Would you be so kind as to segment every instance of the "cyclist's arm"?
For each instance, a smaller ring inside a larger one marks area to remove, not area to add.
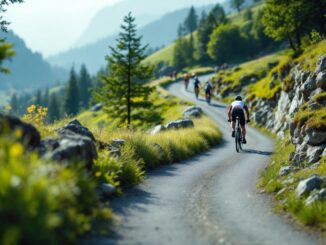
[[[229,106],[228,114],[228,118],[230,122],[231,118],[232,106]]]
[[[247,118],[247,120],[250,120],[250,115],[249,110],[247,106],[244,107],[244,108],[246,112]]]

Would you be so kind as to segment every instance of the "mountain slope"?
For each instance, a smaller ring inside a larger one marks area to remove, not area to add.
[[[105,65],[105,55],[107,55],[109,50],[107,46],[114,46],[116,42],[116,35],[111,35],[95,43],[78,48],[72,49],[68,51],[49,58],[50,63],[64,67],[69,67],[72,65],[78,65],[85,63],[91,73],[96,73],[101,66]],[[188,7],[165,15],[158,20],[147,25],[139,30],[139,34],[143,36],[143,43],[149,43],[152,48],[160,47],[171,43],[176,38],[178,25],[183,22],[189,10]],[[204,10],[209,11],[213,5],[208,5],[208,6],[197,8],[197,12],[199,13]]]
[[[11,89],[18,90],[34,89],[47,87],[52,85],[67,78],[67,73],[63,68],[53,67],[46,61],[43,58],[39,53],[35,53],[30,50],[26,46],[25,42],[19,37],[12,32],[3,34],[7,41],[14,44],[14,50],[16,51],[16,55],[13,57],[12,62],[5,62],[4,66],[8,66],[11,72],[10,75],[0,74],[0,90],[9,90]]]
[[[171,0],[160,1],[138,0],[124,0],[114,5],[107,7],[98,12],[89,25],[85,31],[77,41],[75,46],[79,47],[83,46],[87,44],[93,43],[110,35],[116,34],[119,29],[119,25],[116,23],[120,23],[126,14],[131,11],[137,19],[137,23],[138,27],[141,27],[152,22],[153,21],[158,19],[166,13],[170,12],[187,7],[189,8],[191,5],[198,6],[203,6],[203,5],[216,3],[216,0],[203,0],[199,1],[193,0],[177,0],[179,1]]]

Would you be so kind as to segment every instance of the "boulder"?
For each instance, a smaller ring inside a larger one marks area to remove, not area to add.
[[[0,113],[0,134],[8,130],[9,130],[9,132],[18,130],[21,131],[22,135],[20,140],[24,145],[27,148],[35,149],[35,148],[39,147],[41,138],[40,134],[37,129],[33,126],[22,121],[18,118],[13,116],[7,115]]]
[[[316,85],[319,89],[320,88],[324,90],[326,90],[326,71],[324,71],[319,73],[318,74],[316,80]]]
[[[187,108],[183,111],[183,114],[182,112],[183,117],[187,118],[200,117],[203,113],[202,109],[199,107],[192,106]]]
[[[102,103],[99,103],[95,104],[95,105],[91,107],[91,111],[94,112],[100,111],[103,107],[103,104]]]
[[[326,70],[326,54],[322,56],[322,58],[321,56],[317,62],[317,66],[315,72],[317,74],[325,70]]]
[[[323,183],[323,178],[317,175],[312,175],[312,176],[304,180],[300,181],[295,191],[297,197],[300,197],[305,194],[315,189],[320,189]]]
[[[188,119],[182,119],[184,120],[179,120],[171,122],[164,126],[168,129],[174,129],[189,128],[194,127],[194,124],[192,120]]]
[[[309,163],[311,164],[315,163],[319,161],[322,154],[325,148],[325,145],[321,146],[309,146],[307,150],[307,158]]]
[[[165,126],[161,125],[158,125],[154,127],[150,132],[153,136],[154,135],[162,132],[166,130]]]
[[[322,131],[316,131],[318,130],[311,128],[309,128],[305,130],[306,136],[305,140],[309,143],[308,144],[315,146],[317,145],[321,145],[326,143],[326,132]]]
[[[75,119],[63,127],[58,129],[57,131],[58,135],[70,135],[77,134],[77,135],[90,138],[91,140],[95,142],[95,138],[93,134],[85,127],[76,119]]]
[[[279,172],[279,176],[284,176],[290,173],[292,169],[292,166],[284,166],[283,168],[282,166]]]
[[[310,195],[306,200],[305,203],[306,205],[310,205],[318,201],[322,201],[326,199],[326,189],[324,188],[319,191]]]
[[[77,134],[64,134],[57,137],[59,138],[50,138],[42,141],[41,146],[42,144],[41,151],[43,157],[51,159],[55,161],[64,162],[79,161],[84,162],[88,170],[92,169],[93,160],[97,158],[97,152],[95,144],[89,137],[85,137]]]

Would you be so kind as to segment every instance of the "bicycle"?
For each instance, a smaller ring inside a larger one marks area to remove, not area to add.
[[[211,102],[211,94],[210,93],[206,93],[206,101],[210,106]]]
[[[242,134],[240,126],[240,121],[239,117],[236,117],[236,121],[235,134],[235,144],[236,150],[239,154],[240,151],[242,151]]]
[[[195,89],[195,93],[196,99],[198,99],[199,93],[199,88],[197,87],[195,87],[194,91]]]

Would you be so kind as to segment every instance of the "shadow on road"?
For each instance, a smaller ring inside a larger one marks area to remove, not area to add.
[[[247,149],[243,150],[243,153],[250,154],[256,154],[265,156],[269,156],[273,154],[273,152],[266,151],[262,151],[250,149]]]

